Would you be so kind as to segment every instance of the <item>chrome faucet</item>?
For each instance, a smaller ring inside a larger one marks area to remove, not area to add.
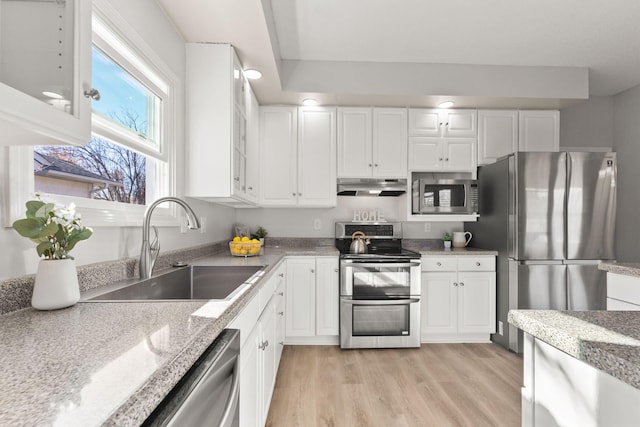
[[[140,278],[145,279],[150,278],[160,249],[157,228],[153,226],[155,236],[152,242],[149,241],[150,224],[151,215],[156,206],[164,202],[174,202],[183,207],[187,216],[187,227],[190,229],[200,229],[200,224],[195,213],[189,205],[181,199],[174,197],[164,197],[157,200],[147,207],[144,215],[142,235],[142,244],[139,264]]]

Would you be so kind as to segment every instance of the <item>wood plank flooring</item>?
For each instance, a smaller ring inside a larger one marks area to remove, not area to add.
[[[521,422],[521,410],[522,358],[494,344],[422,344],[421,349],[389,349],[341,350],[336,346],[285,346],[267,421],[267,426],[275,427],[352,426],[382,427],[401,426],[474,426],[519,426]]]

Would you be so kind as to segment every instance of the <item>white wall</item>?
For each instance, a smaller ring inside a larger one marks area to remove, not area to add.
[[[619,261],[630,262],[640,262],[640,227],[638,223],[638,216],[640,212],[640,85],[614,96],[614,145],[618,155],[618,182],[616,245],[617,257]]]
[[[613,111],[614,99],[610,96],[605,97],[593,97],[588,100],[567,108],[561,109],[560,130],[560,145],[561,149],[569,149],[582,148],[586,149],[603,148],[612,148],[614,143],[614,132]]]
[[[106,0],[130,25],[162,59],[183,82],[185,74],[185,49],[183,40],[154,0]],[[79,265],[138,256],[141,242],[141,227],[101,227],[95,224],[86,224],[94,227],[94,234],[89,240],[79,243],[72,253]],[[178,227],[160,227],[161,252],[224,240],[231,236],[235,215],[234,209],[190,199],[189,203],[199,216],[206,216],[207,228],[205,235],[193,230],[181,235]],[[0,228],[0,280],[35,273],[38,261],[34,244],[16,233],[12,228]],[[177,152],[178,195],[183,194],[184,156],[184,93],[182,89],[177,120],[179,133]],[[4,215],[7,201],[7,192],[10,185],[8,177],[3,174],[3,184],[0,189],[0,216]],[[0,150],[0,165],[6,165],[6,150]],[[5,218],[0,217],[0,224],[5,224]]]

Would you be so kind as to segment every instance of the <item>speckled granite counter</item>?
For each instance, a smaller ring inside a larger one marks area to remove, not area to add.
[[[508,321],[512,324],[535,337],[584,362],[615,377],[640,390],[640,312],[620,311],[564,311],[542,310],[510,310],[508,316]]]
[[[603,262],[598,265],[598,269],[605,271],[617,274],[632,276],[636,277],[640,277],[640,263],[625,263],[607,262]]]
[[[140,425],[216,337],[239,312],[264,282],[269,273],[229,301],[127,302],[113,303],[81,302],[71,308],[49,312],[27,309],[11,312],[0,317],[0,425],[45,425],[78,426],[111,425],[123,426]],[[221,256],[209,256],[191,262],[200,265],[269,265],[268,272],[286,255],[338,256],[335,247],[313,247],[279,248],[266,247],[264,256],[248,258]]]

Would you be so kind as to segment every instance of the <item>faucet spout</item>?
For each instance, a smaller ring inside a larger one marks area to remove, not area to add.
[[[185,201],[176,197],[163,197],[155,201],[147,207],[144,216],[142,232],[142,244],[139,264],[140,276],[143,279],[149,278],[152,274],[153,270],[159,251],[159,244],[157,232],[153,243],[150,243],[149,239],[151,216],[156,206],[164,202],[173,202],[178,204],[185,210],[187,217],[187,227],[190,229],[200,229],[200,224],[194,211]]]

